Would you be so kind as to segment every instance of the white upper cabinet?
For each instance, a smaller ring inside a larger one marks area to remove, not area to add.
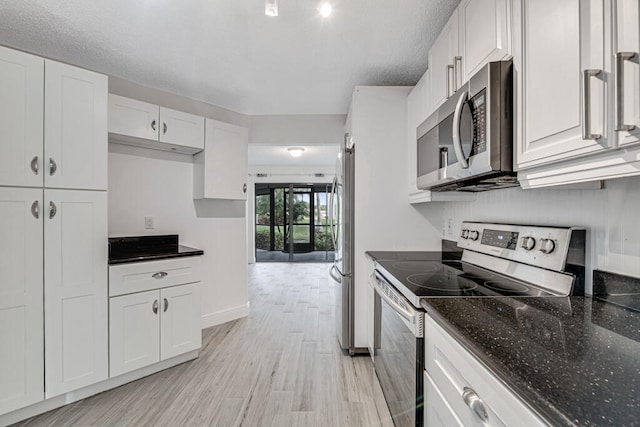
[[[460,60],[455,57],[459,57],[458,38],[459,27],[458,20],[458,10],[455,10],[429,51],[428,58],[429,67],[431,75],[429,90],[429,103],[431,106],[430,112],[439,107],[450,96],[455,92],[456,86],[454,68],[459,66]]]
[[[488,62],[506,59],[511,57],[511,0],[463,0],[454,12],[434,43],[429,53],[429,67],[431,74],[430,84],[428,88],[428,115],[442,104],[450,96],[472,77],[478,70]]]
[[[468,81],[480,68],[489,62],[502,60],[511,56],[511,12],[510,8],[511,0],[463,0],[458,8],[460,28],[459,39],[461,69],[457,78],[464,82]]]
[[[0,46],[0,185],[42,187],[43,179],[43,109],[42,105],[44,94],[44,62],[42,58],[5,48]]]
[[[204,118],[199,116],[120,96],[109,93],[109,116],[108,125],[110,141],[125,144],[166,151],[171,151],[188,154],[194,154],[204,149]]]
[[[0,234],[2,240],[0,250],[0,415],[42,400],[44,396],[43,268],[42,189],[0,187]]]
[[[248,169],[248,129],[243,127],[206,118],[206,134],[204,151],[195,156],[194,165],[194,199],[213,199],[246,200]]]
[[[46,397],[50,398],[107,379],[108,375],[107,270],[107,192],[97,191],[45,190],[44,228],[45,326],[45,347]]]
[[[97,73],[49,60],[45,60],[44,136],[44,187],[53,188],[107,190],[107,77]]]
[[[430,70],[427,71],[412,90],[407,97],[407,158],[408,188],[410,198],[415,194],[421,192],[417,187],[417,128],[426,117],[427,111],[426,98],[430,75]]]
[[[640,8],[638,0],[615,0],[614,4],[613,21],[613,50],[614,70],[616,77],[616,84],[619,84],[619,92],[615,94],[616,107],[614,121],[614,125],[618,140],[618,145],[623,147],[640,141],[640,23]]]
[[[570,0],[539,0],[535,1],[517,0],[514,4],[515,20],[514,55],[517,83],[516,112],[517,167],[521,169],[601,150],[610,145],[606,123],[605,99],[606,95],[605,44],[604,40],[605,26],[603,0],[574,1]]]

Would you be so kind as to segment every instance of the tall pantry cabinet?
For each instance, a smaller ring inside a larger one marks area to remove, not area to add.
[[[74,390],[107,378],[107,219],[106,215],[107,159],[107,77],[102,75],[6,48],[0,47],[0,340],[0,415],[39,401]]]

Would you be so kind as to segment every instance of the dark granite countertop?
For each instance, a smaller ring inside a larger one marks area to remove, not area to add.
[[[428,298],[422,303],[428,313],[492,372],[498,378],[545,420],[552,425],[607,425],[624,426],[640,424],[640,313],[589,297],[560,297],[554,298]]]
[[[139,256],[130,256],[121,258],[109,259],[109,265],[114,265],[118,264],[151,261],[174,258],[180,257],[199,256],[204,254],[203,250],[197,249],[182,245],[179,245],[176,251],[168,253],[154,254],[147,254]]]

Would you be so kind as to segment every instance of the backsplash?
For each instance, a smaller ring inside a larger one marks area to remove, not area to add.
[[[455,241],[460,232],[460,225],[463,220],[544,225],[581,226],[587,228],[587,270],[586,292],[592,294],[592,273],[595,268],[636,277],[640,277],[640,229],[637,219],[640,214],[640,176],[607,181],[603,190],[589,190],[545,189],[524,190],[520,188],[507,189],[478,193],[475,201],[443,203],[444,207],[442,212],[443,238]]]

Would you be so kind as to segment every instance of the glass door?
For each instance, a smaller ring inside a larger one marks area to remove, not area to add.
[[[255,203],[256,210],[255,227],[256,261],[305,262],[331,262],[334,258],[334,250],[329,227],[328,213],[328,205],[330,186],[326,184],[256,184],[256,192]]]

